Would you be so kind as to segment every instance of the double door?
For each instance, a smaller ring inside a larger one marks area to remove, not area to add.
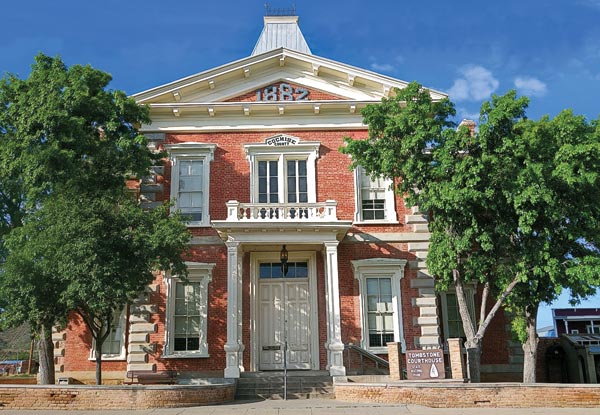
[[[311,369],[312,357],[311,342],[311,315],[308,277],[301,276],[290,278],[260,278],[259,291],[260,302],[258,327],[259,331],[259,370],[283,370],[285,361],[288,369]]]

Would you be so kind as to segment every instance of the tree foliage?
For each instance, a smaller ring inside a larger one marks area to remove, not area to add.
[[[418,83],[412,83],[380,104],[368,106],[363,112],[364,121],[369,127],[369,138],[365,140],[347,140],[341,151],[351,155],[354,167],[360,164],[370,175],[401,179],[397,190],[403,193],[409,205],[416,205],[430,216],[430,246],[426,264],[430,273],[436,277],[438,289],[455,288],[465,335],[471,381],[478,381],[482,337],[501,304],[510,304],[513,310],[537,309],[539,302],[553,300],[562,287],[574,286],[576,295],[589,295],[598,283],[597,274],[598,200],[598,122],[590,124],[566,111],[552,120],[531,121],[524,116],[529,101],[512,91],[503,96],[494,96],[482,106],[478,132],[464,127],[456,129],[450,119],[455,114],[453,105],[447,98],[436,103]],[[482,288],[482,302],[476,323],[471,320],[463,286],[477,282]]]
[[[40,348],[42,381],[53,383],[51,328],[72,311],[79,312],[90,329],[99,349],[110,324],[112,312],[119,310],[152,279],[152,270],[163,269],[186,275],[181,256],[189,236],[178,215],[168,216],[168,206],[151,212],[143,211],[125,191],[125,179],[132,176],[143,177],[161,157],[148,149],[145,137],[138,132],[136,126],[149,122],[148,110],[121,92],[107,89],[111,76],[90,66],[66,66],[61,60],[40,54],[36,57],[29,77],[23,80],[8,74],[0,82],[0,208],[3,214],[0,225],[4,262],[0,278],[0,297],[4,307],[2,320],[13,324],[27,320],[40,334]]]

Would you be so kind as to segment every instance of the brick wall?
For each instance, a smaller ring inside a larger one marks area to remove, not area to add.
[[[383,385],[348,383],[344,384],[340,383],[335,383],[335,398],[346,402],[370,402],[420,405],[439,408],[446,407],[563,407],[581,407],[600,408],[600,385],[558,385],[538,384],[534,385],[512,384],[472,384],[468,385],[440,382],[442,383],[413,384],[405,382],[400,383]]]
[[[155,364],[157,370],[176,369],[182,372],[222,372],[225,366],[225,353],[227,310],[227,250],[212,227],[190,229],[194,237],[209,237],[201,244],[191,246],[185,260],[215,263],[212,282],[208,286],[209,305],[208,310],[209,358],[185,359],[164,359],[160,357],[165,338],[166,287],[160,274],[155,281],[159,290],[150,293],[150,301],[157,306],[155,313],[151,314],[149,322],[156,325],[156,331],[149,336],[150,343],[157,343],[156,353],[148,355],[148,363]],[[220,133],[167,134],[165,143],[200,142],[217,144],[213,160],[210,164],[210,199],[209,208],[211,220],[223,220],[227,218],[226,201],[250,202],[250,165],[243,150],[243,144],[264,142],[265,138],[274,134],[267,132],[227,132]],[[344,137],[359,139],[368,137],[367,130],[333,130],[315,131],[307,130],[290,132],[302,141],[317,141],[321,143],[316,169],[316,199],[321,202],[330,199],[338,201],[337,214],[339,220],[353,220],[355,207],[354,194],[354,174],[348,169],[350,158],[338,152]],[[417,258],[409,251],[407,243],[380,241],[376,243],[345,239],[338,247],[342,340],[359,344],[361,339],[359,288],[351,266],[351,260],[378,257],[402,258],[414,263]],[[65,374],[94,370],[94,362],[89,360],[90,337],[80,319],[74,315],[66,332]],[[413,300],[419,296],[419,289],[411,287],[410,281],[417,278],[417,270],[407,265],[401,284],[403,329],[407,349],[416,348],[415,340],[422,336],[421,329],[415,322],[421,311]],[[324,266],[322,254],[317,252],[318,325],[320,368],[326,369],[327,355],[324,345],[327,337]],[[506,337],[504,317],[500,314],[494,322],[499,328],[490,328],[484,342],[483,363],[503,363],[506,359]],[[404,223],[405,215],[413,213],[405,207],[401,196],[396,195],[396,211],[399,223],[391,225],[381,224],[369,224],[354,225],[348,234],[367,233],[412,233],[413,227]],[[242,340],[246,346],[243,357],[244,367],[249,368],[251,350],[250,346],[249,253],[243,253],[243,297]],[[156,200],[169,200],[171,169],[167,162],[161,181],[164,185],[162,192],[156,195]],[[103,371],[114,373],[117,381],[120,373],[124,374],[127,362],[123,361],[104,362]]]
[[[64,410],[84,410],[99,409],[103,410],[122,409],[143,409],[167,407],[183,407],[223,403],[233,401],[235,394],[235,383],[224,385],[196,386],[148,386],[114,387],[106,386],[101,388],[86,386],[57,387],[53,386],[0,386],[0,409],[29,409]]]

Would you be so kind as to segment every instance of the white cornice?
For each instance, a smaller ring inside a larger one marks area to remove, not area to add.
[[[314,74],[316,72],[320,76],[327,74],[344,79],[348,85],[356,84],[358,81],[372,83],[380,86],[379,91],[383,93],[392,88],[404,88],[409,83],[391,77],[324,58],[283,48],[279,48],[259,55],[249,57],[212,69],[154,88],[132,95],[140,103],[147,103],[157,99],[166,94],[172,99],[174,91],[182,94],[181,90],[193,88],[206,88],[218,86],[217,78],[225,78],[232,76],[238,79],[243,78],[246,73],[256,73],[253,67],[262,64],[269,66],[279,66],[282,59],[286,60],[286,66],[288,65],[287,60],[293,61],[302,66],[306,66],[308,71]],[[446,97],[445,93],[430,89],[433,99],[440,99]]]

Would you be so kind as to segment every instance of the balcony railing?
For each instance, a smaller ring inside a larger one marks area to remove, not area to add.
[[[326,200],[328,201],[317,203],[241,203],[237,201],[231,201],[227,202],[227,208],[228,212],[227,221],[238,222],[244,221],[265,222],[290,222],[333,221],[337,221],[337,211],[336,213],[337,202],[333,200]]]

